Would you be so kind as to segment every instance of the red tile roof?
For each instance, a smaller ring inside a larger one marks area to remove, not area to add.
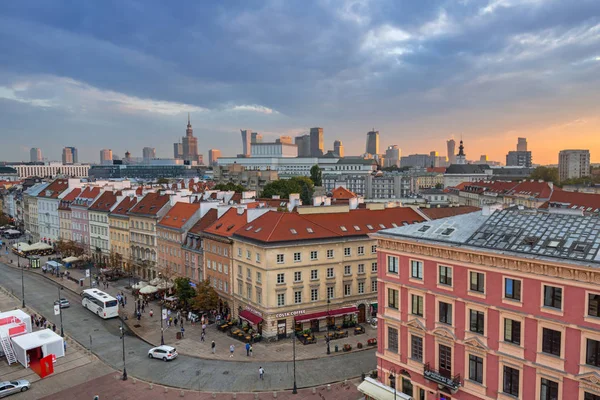
[[[168,203],[170,199],[170,195],[166,194],[162,195],[158,193],[147,193],[135,206],[131,208],[129,212],[130,214],[147,215],[155,215]]]
[[[238,208],[232,207],[212,224],[203,231],[206,233],[226,237],[231,237],[239,229],[247,223],[247,213],[244,209],[242,214],[238,213]]]
[[[126,215],[131,208],[137,203],[137,198],[133,196],[127,196],[115,207],[111,213],[111,215]]]
[[[68,188],[68,179],[56,179],[47,187],[39,193],[37,197],[46,198],[58,198],[60,194]]]
[[[548,202],[544,203],[540,208],[547,208],[552,207],[574,209],[582,210],[587,213],[600,213],[600,194],[573,192],[564,191],[556,188],[552,194]]]
[[[200,207],[198,203],[191,203],[177,202],[167,213],[160,221],[158,224],[159,227],[163,227],[179,229],[194,216],[195,213],[198,212]]]
[[[356,194],[343,187],[340,186],[332,191],[332,199],[339,200],[348,200],[352,198],[356,198],[357,196]]]
[[[427,170],[427,172],[444,173],[446,172],[446,167],[428,167]]]
[[[74,201],[77,196],[81,193],[81,189],[79,188],[74,188],[74,189],[61,199],[61,202],[58,208],[62,210],[70,210],[70,205],[72,201]]]
[[[121,194],[121,192],[105,191],[89,208],[88,210],[92,211],[109,212],[114,205],[117,201],[117,196]]]
[[[71,206],[84,207],[89,207],[90,200],[93,200],[100,195],[101,189],[98,187],[87,187],[83,189],[77,198],[71,203]]]
[[[443,218],[475,212],[481,210],[480,208],[471,206],[461,206],[457,207],[451,207],[429,208],[420,208],[419,211],[426,215],[431,220]]]
[[[546,182],[532,181],[524,181],[518,184],[506,193],[511,196],[521,196],[534,197],[540,199],[549,199],[553,191],[551,184]]]
[[[208,211],[205,215],[196,222],[192,228],[190,228],[189,233],[198,234],[202,233],[207,227],[217,220],[218,216],[218,210],[214,208]]]
[[[270,211],[256,219],[237,231],[236,236],[242,237],[263,242],[281,242],[301,240],[363,236],[384,229],[425,221],[423,217],[411,208],[398,207],[379,210],[359,209],[338,213],[304,214]]]

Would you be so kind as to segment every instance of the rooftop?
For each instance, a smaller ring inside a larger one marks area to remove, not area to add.
[[[485,170],[489,169],[489,166],[486,164],[453,164],[448,166],[444,174],[485,174]]]
[[[70,210],[70,205],[76,198],[81,192],[81,188],[74,188],[73,190],[69,192],[66,196],[62,198],[58,208],[62,210]]]
[[[471,206],[460,206],[456,207],[450,207],[428,208],[420,208],[419,211],[424,214],[427,218],[431,220],[445,218],[480,211],[480,208]]]
[[[60,194],[68,188],[68,179],[57,179],[52,182],[43,190],[39,193],[37,197],[46,198],[51,198],[55,199],[59,197]]]
[[[131,208],[137,203],[137,198],[133,196],[127,196],[115,207],[111,213],[111,215],[126,215]]]
[[[202,233],[207,227],[217,220],[218,216],[218,211],[216,208],[212,208],[190,228],[189,233],[198,234]]]
[[[348,200],[352,198],[356,198],[357,196],[356,194],[349,190],[341,186],[332,191],[332,199],[339,200]]]
[[[572,192],[570,192],[559,190],[554,190],[549,200],[540,207],[543,208],[558,208],[576,210],[580,210],[587,214],[600,214],[600,194]]]
[[[120,192],[106,191],[87,209],[91,211],[105,212],[109,212],[114,205],[117,201],[117,196],[120,195]]]
[[[155,215],[168,203],[170,199],[170,195],[166,194],[162,195],[159,193],[154,192],[152,193],[147,193],[136,205],[131,208],[129,212],[130,214],[149,215]]]
[[[230,237],[239,229],[247,223],[247,211],[243,209],[243,212],[238,212],[238,208],[232,207],[203,231],[207,233],[219,236]]]
[[[182,228],[194,215],[200,208],[199,203],[191,203],[177,202],[167,213],[160,221],[158,224],[159,227],[173,228],[178,229]]]

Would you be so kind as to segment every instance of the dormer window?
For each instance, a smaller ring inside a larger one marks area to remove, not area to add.
[[[424,232],[428,231],[431,227],[427,225],[426,225],[422,226],[422,227],[418,229],[418,232]]]
[[[247,227],[246,230],[247,231],[248,231],[252,230],[253,226],[251,225]]]
[[[548,248],[557,248],[560,246],[561,242],[560,240],[554,239],[548,239],[546,242],[545,246]]]
[[[447,228],[440,234],[446,236],[450,236],[455,230],[454,228]]]

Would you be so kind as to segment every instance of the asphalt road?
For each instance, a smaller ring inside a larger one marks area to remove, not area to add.
[[[126,364],[128,375],[159,384],[195,390],[222,392],[286,390],[293,387],[293,366],[291,353],[289,362],[243,362],[210,360],[180,355],[176,360],[169,362],[147,359],[147,353],[150,346],[139,338],[130,334],[125,337]],[[65,333],[86,347],[90,347],[90,336],[92,341],[92,351],[105,362],[116,369],[122,369],[123,365],[122,345],[120,339],[120,319],[103,320],[83,308],[80,297],[65,289],[61,295],[70,301],[71,307],[63,310],[63,324]],[[360,351],[323,359],[296,361],[296,381],[299,388],[321,385],[355,377],[376,367],[376,360],[372,351]],[[58,298],[57,285],[40,275],[25,272],[25,303],[52,320],[53,316],[53,301]],[[21,272],[0,262],[0,284],[20,297],[21,291]],[[264,381],[258,380],[258,369],[260,365],[266,370]],[[223,348],[217,351],[229,351]]]

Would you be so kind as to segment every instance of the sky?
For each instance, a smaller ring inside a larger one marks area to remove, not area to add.
[[[232,157],[241,152],[240,128],[260,132],[269,142],[281,135],[298,135],[316,126],[324,128],[326,149],[332,149],[334,139],[342,140],[347,154],[365,153],[366,133],[373,128],[380,132],[381,153],[391,143],[400,146],[403,155],[433,151],[446,155],[446,139],[463,139],[468,160],[486,154],[490,160],[504,161],[507,151],[516,149],[517,137],[527,137],[535,164],[555,164],[560,149],[585,148],[591,151],[592,161],[600,162],[600,0],[420,0],[289,0],[189,1],[167,2],[161,0],[69,1],[0,1],[0,160],[29,160],[29,147],[40,147],[48,160],[59,160],[63,146],[77,146],[81,160],[99,162],[99,150],[107,147],[122,158],[126,150],[140,157],[144,146],[156,147],[158,157],[172,157],[172,144],[185,134],[188,111],[204,158],[213,147]]]

